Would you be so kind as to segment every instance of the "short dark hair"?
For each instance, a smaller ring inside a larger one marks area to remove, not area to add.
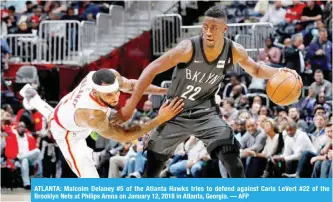
[[[32,1],[26,1],[26,5],[28,5],[32,4]]]
[[[325,109],[322,105],[318,105],[320,106],[315,107],[314,112],[315,115],[318,110],[322,110],[325,111]]]
[[[332,122],[330,120],[326,125],[325,127],[332,127]]]
[[[323,71],[319,69],[318,68],[315,72],[315,73],[319,73],[323,74]]]
[[[116,77],[114,73],[109,69],[101,69],[97,71],[92,75],[92,79],[94,83],[98,85],[107,84],[113,84],[115,81]]]
[[[211,7],[204,13],[205,17],[219,18],[223,18],[226,22],[227,18],[227,15],[225,11],[224,7],[218,5],[216,6]]]
[[[13,12],[17,11],[16,10],[14,6],[9,6],[8,10]]]

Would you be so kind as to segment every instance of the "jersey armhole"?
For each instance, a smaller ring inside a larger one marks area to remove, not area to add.
[[[195,58],[196,54],[196,51],[194,38],[190,38],[190,39],[192,46],[192,55],[190,59],[187,63],[181,63],[176,66],[181,69],[183,68],[186,68],[188,65],[192,63]]]
[[[233,41],[229,39],[226,40],[229,40],[229,44],[230,43],[228,52],[226,60],[227,62],[226,61],[226,66],[229,66],[230,64],[231,68],[225,68],[224,69],[224,75],[226,75],[229,70],[230,72],[230,69],[233,70],[234,68],[234,64],[232,51],[233,45]]]

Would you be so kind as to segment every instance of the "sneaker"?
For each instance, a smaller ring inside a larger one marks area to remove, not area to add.
[[[297,173],[291,174],[284,173],[283,172],[282,177],[291,178],[296,178],[297,177]]]
[[[31,190],[31,185],[28,185],[24,186],[24,189],[29,190]]]

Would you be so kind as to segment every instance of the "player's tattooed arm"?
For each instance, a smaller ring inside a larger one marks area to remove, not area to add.
[[[121,91],[127,93],[133,93],[133,92],[138,81],[134,79],[128,79],[120,75],[117,71],[113,70],[112,70],[119,82],[120,88]],[[146,89],[145,94],[157,94],[162,95],[166,94],[167,90],[166,88],[162,88],[155,85],[151,85]]]
[[[88,115],[86,119],[83,124],[89,127],[100,135],[106,138],[111,139],[122,142],[127,142],[132,141],[146,134],[153,129],[174,117],[183,110],[184,103],[182,99],[175,98],[171,102],[167,102],[163,104],[159,111],[158,115],[153,119],[147,123],[134,126],[130,128],[126,128],[116,124],[113,124],[109,119],[106,113],[98,110],[89,110]],[[81,115],[84,116],[84,114]]]
[[[264,64],[265,63],[260,62],[256,62],[250,57],[249,57],[247,52],[244,47],[237,43],[233,43],[232,52],[233,57],[233,61],[234,61],[240,65],[247,73],[256,78],[267,79],[271,78],[273,75],[279,71],[279,68],[274,68]]]

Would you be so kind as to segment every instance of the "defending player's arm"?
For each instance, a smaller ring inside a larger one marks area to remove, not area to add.
[[[105,113],[101,111],[94,110],[86,122],[86,126],[87,125],[94,130],[99,134],[104,137],[110,139],[116,140],[121,142],[125,142],[132,141],[146,134],[153,129],[158,126],[169,120],[175,116],[183,110],[183,100],[176,98],[171,101],[172,102],[167,102],[162,105],[159,111],[158,116],[153,119],[147,123],[139,125],[129,128],[125,128],[109,121],[109,119]]]
[[[262,62],[256,62],[250,57],[249,57],[247,52],[244,48],[244,47],[239,44],[235,43],[233,43],[232,51],[233,55],[233,61],[237,63],[249,74],[253,77],[257,78],[266,79],[270,79],[275,73],[279,72],[281,68],[277,68],[271,67],[267,65]],[[296,73],[296,71],[285,68],[282,69],[285,71],[290,71],[294,73]]]
[[[128,79],[120,75],[117,71],[113,70],[112,70],[113,72],[116,76],[119,82],[120,88],[121,91],[127,93],[133,93],[134,89],[138,82],[138,80],[132,79]],[[162,95],[166,94],[167,90],[166,88],[162,88],[154,85],[149,85],[147,89],[145,90],[144,94],[158,94]]]
[[[192,54],[192,44],[190,40],[184,40],[175,47],[151,63],[145,68],[135,86],[134,91],[131,97],[126,104],[126,106],[121,109],[121,113],[123,120],[128,120],[130,117],[143,94],[152,82],[155,76],[160,73],[164,72],[170,69],[180,63],[185,63],[191,60]]]

